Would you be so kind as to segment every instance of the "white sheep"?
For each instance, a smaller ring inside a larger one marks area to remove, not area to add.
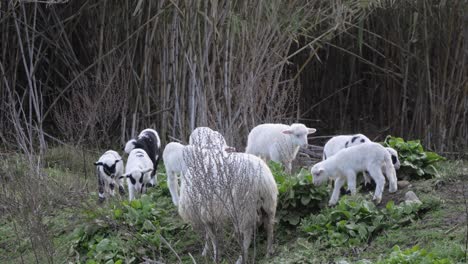
[[[134,149],[141,149],[145,151],[148,155],[151,160],[153,165],[153,169],[151,175],[150,186],[155,186],[156,182],[156,175],[157,167],[159,163],[160,155],[160,139],[157,132],[152,129],[145,129],[138,135],[137,139],[132,139],[127,142],[125,146],[124,150],[128,155]]]
[[[248,140],[246,149],[246,153],[252,154],[261,157],[267,161],[270,160],[281,163],[285,166],[287,172],[291,174],[292,166],[292,162],[295,158],[300,147],[308,144],[307,135],[316,132],[316,128],[307,128],[305,125],[296,123],[291,125],[279,124],[264,124],[254,127],[250,132],[248,136]]]
[[[100,157],[98,161],[94,163],[96,169],[98,181],[99,201],[103,202],[108,195],[114,196],[114,191],[115,185],[119,185],[119,191],[121,194],[125,194],[121,177],[123,173],[123,161],[120,155],[116,151],[112,150],[108,150]]]
[[[242,153],[234,153],[227,155],[221,155],[213,150],[202,149],[192,146],[187,146],[184,150],[184,159],[188,167],[182,178],[179,205],[179,214],[184,220],[203,230],[206,235],[205,247],[202,254],[206,254],[209,241],[212,243],[215,262],[217,260],[218,246],[216,227],[223,223],[232,223],[236,232],[242,236],[242,254],[236,263],[241,263],[247,260],[248,252],[254,230],[258,222],[262,222],[267,230],[267,254],[271,254],[273,249],[273,229],[276,210],[278,190],[272,174],[265,162],[253,155]]]
[[[328,179],[335,179],[335,186],[329,204],[334,206],[338,201],[341,187],[347,182],[352,195],[356,194],[356,174],[360,172],[367,172],[376,183],[376,187],[373,199],[380,204],[385,183],[385,178],[382,173],[382,167],[389,181],[389,192],[397,192],[397,182],[395,169],[392,162],[390,153],[382,146],[378,143],[368,142],[349,148],[344,149],[340,151],[333,156],[324,161],[317,163],[312,167],[311,172],[314,177],[313,181],[315,185],[319,185]]]
[[[323,152],[323,160],[325,160],[329,157],[333,156],[341,150],[347,148],[359,145],[368,142],[373,142],[363,134],[356,134],[354,135],[344,135],[336,136],[332,138],[325,144]],[[393,165],[396,170],[399,170],[400,164],[397,151],[392,148],[386,148],[391,155]],[[364,184],[366,185],[370,184],[370,177],[363,171],[364,180]]]
[[[235,148],[228,146],[226,142],[224,137],[217,131],[213,130],[208,127],[198,127],[193,130],[189,138],[189,145],[197,145],[202,148],[211,149],[218,149],[224,151],[231,152],[235,151]]]
[[[167,144],[163,152],[163,159],[166,171],[168,185],[174,205],[177,207],[179,202],[179,189],[178,176],[181,176],[185,169],[185,163],[183,157],[183,150],[185,146],[179,143],[175,142],[170,142],[172,143]]]
[[[152,178],[151,173],[153,170],[153,164],[149,156],[144,150],[140,149],[134,149],[130,151],[127,162],[125,172],[125,176],[127,179],[128,188],[129,192],[129,201],[133,200],[135,197],[135,193],[145,193],[147,185],[149,185]]]

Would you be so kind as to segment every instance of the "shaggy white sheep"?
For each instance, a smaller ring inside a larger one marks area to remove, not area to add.
[[[145,129],[138,135],[137,139],[132,139],[127,142],[125,146],[124,151],[129,154],[134,149],[141,149],[145,151],[148,155],[151,160],[153,165],[153,169],[151,175],[150,186],[154,186],[156,183],[156,172],[160,157],[160,139],[157,132],[152,129]]]
[[[96,171],[98,180],[99,202],[103,202],[108,195],[114,196],[114,191],[115,185],[118,185],[120,194],[124,195],[125,193],[123,186],[123,182],[121,178],[123,171],[123,161],[120,155],[116,151],[112,150],[108,150],[100,157],[98,161],[93,164],[96,166]]]
[[[308,144],[307,135],[316,132],[316,128],[307,128],[305,125],[296,123],[291,125],[277,124],[264,124],[254,127],[250,132],[248,136],[248,140],[246,149],[246,153],[252,154],[261,157],[267,161],[270,160],[281,163],[285,166],[287,172],[291,174],[292,162],[295,158],[300,147]]]
[[[193,130],[189,138],[189,145],[196,145],[202,147],[200,148],[213,149],[218,149],[224,151],[231,152],[235,151],[235,148],[228,146],[226,142],[224,137],[217,131],[215,131],[208,127],[198,127]]]
[[[153,164],[149,156],[144,150],[140,149],[134,149],[130,151],[127,162],[125,172],[125,176],[121,176],[127,178],[127,181],[129,193],[129,201],[133,200],[135,197],[135,193],[145,193],[147,185],[149,185],[152,178],[151,173],[153,170]]]
[[[163,159],[166,171],[168,185],[174,205],[177,207],[179,202],[179,189],[178,176],[181,176],[185,169],[185,163],[183,157],[183,150],[185,146],[179,143],[175,142],[170,142],[172,143],[167,144],[163,152]]]
[[[333,137],[329,140],[327,142],[324,147],[323,152],[323,160],[325,160],[329,157],[333,156],[341,150],[346,148],[368,142],[372,141],[364,135],[360,134],[355,134],[357,135],[342,135]]]
[[[329,179],[335,179],[335,186],[329,204],[334,206],[338,201],[341,188],[346,181],[353,196],[356,192],[356,174],[359,172],[367,172],[376,183],[376,187],[373,199],[378,203],[381,201],[383,189],[385,184],[385,179],[382,173],[382,166],[389,181],[389,191],[393,192],[397,191],[397,182],[395,170],[392,162],[390,153],[382,146],[378,143],[368,142],[349,148],[344,149],[340,151],[333,156],[324,161],[317,163],[312,167],[311,172],[314,177],[313,184],[318,185]]]
[[[180,192],[179,213],[182,218],[193,226],[205,231],[206,241],[203,254],[206,254],[209,240],[213,247],[213,254],[215,261],[217,260],[218,246],[216,227],[223,223],[232,223],[237,233],[242,234],[242,253],[237,263],[241,263],[246,260],[253,233],[258,221],[263,223],[267,231],[267,254],[271,254],[273,249],[273,229],[276,210],[278,190],[272,174],[267,165],[260,159],[252,155],[243,153],[234,153],[227,155],[221,155],[213,150],[201,149],[188,145],[184,150],[184,159],[187,165],[187,170],[183,177]]]

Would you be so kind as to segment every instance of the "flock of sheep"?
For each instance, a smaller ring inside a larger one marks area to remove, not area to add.
[[[273,249],[273,231],[278,192],[276,183],[271,171],[265,162],[270,160],[283,164],[287,173],[291,172],[292,162],[296,156],[300,147],[308,144],[307,135],[317,131],[298,123],[290,125],[278,124],[260,124],[250,131],[245,153],[238,152],[227,144],[223,136],[218,132],[206,127],[198,127],[191,133],[188,146],[174,141],[166,145],[162,154],[167,176],[168,185],[173,202],[183,220],[189,223],[205,235],[205,245],[202,256],[211,250],[214,260],[219,257],[218,225],[226,223],[230,223],[241,241],[242,253],[237,262],[242,263],[246,260],[253,233],[257,225],[263,225],[267,234],[267,255],[271,254]],[[338,201],[341,187],[347,182],[348,189],[353,196],[356,192],[356,174],[362,171],[367,185],[372,177],[376,185],[374,196],[376,203],[381,201],[386,177],[389,182],[389,192],[397,191],[397,181],[395,169],[399,168],[398,156],[395,150],[373,142],[363,135],[356,135],[336,136],[329,140],[324,147],[323,160],[312,167],[313,181],[315,185],[334,179],[334,188],[329,204],[334,205]],[[99,198],[101,202],[109,195],[113,196],[117,185],[121,194],[125,194],[123,180],[127,180],[129,200],[133,200],[138,193],[145,193],[147,187],[155,185],[161,147],[158,133],[152,129],[145,129],[136,138],[127,142],[124,149],[128,156],[125,171],[122,158],[116,151],[110,150],[104,153],[96,163],[99,191]]]

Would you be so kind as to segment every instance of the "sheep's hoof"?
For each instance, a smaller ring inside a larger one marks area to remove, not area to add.
[[[347,195],[351,194],[351,191],[350,190],[346,190],[343,186],[340,190],[340,194],[343,195]]]
[[[119,194],[122,195],[126,195],[126,193],[123,187],[121,186],[119,186]]]
[[[374,197],[373,199],[376,204],[380,204],[382,199],[381,197]]]
[[[99,197],[98,202],[98,204],[102,204],[105,200],[105,198],[103,197]]]
[[[147,183],[146,186],[147,188],[151,188],[155,186],[155,185],[151,183]]]

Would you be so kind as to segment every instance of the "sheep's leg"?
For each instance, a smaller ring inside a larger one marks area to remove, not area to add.
[[[236,264],[239,264],[246,263],[248,259],[248,253],[252,238],[253,233],[253,229],[254,228],[250,227],[243,230],[242,234],[243,238],[242,250],[242,254],[236,262]]]
[[[345,182],[345,178],[344,178],[341,176],[335,180],[335,184],[333,192],[331,198],[329,202],[329,206],[337,205],[335,204],[337,203],[339,198],[340,192],[341,187],[343,186]]]
[[[132,184],[128,184],[129,198],[129,199],[131,202],[134,198],[134,186]]]
[[[115,184],[114,183],[110,183],[109,185],[111,197],[112,196],[116,195],[115,194],[115,189],[114,191],[115,187]]]
[[[271,213],[269,214],[265,212],[264,213],[262,217],[263,219],[263,224],[266,230],[267,236],[267,251],[266,256],[269,256],[273,254],[273,246],[274,226],[274,220],[275,220]]]
[[[119,190],[119,194],[121,195],[125,195],[126,193],[124,188],[123,179],[119,179],[117,180],[119,187],[118,186]]]
[[[205,257],[208,251],[209,247],[209,243],[210,237],[209,239],[208,233],[205,233],[205,244],[202,252],[202,256]]]
[[[364,171],[363,173],[364,181],[364,185],[366,186],[371,183],[371,179],[369,175],[368,176],[368,172]]]
[[[378,204],[381,202],[383,190],[385,185],[385,178],[382,173],[380,166],[373,165],[369,168],[368,169],[369,173],[374,180],[376,184],[376,187],[373,199]]]
[[[175,206],[177,207],[178,206],[179,194],[178,196],[179,190],[178,191],[179,187],[178,184],[177,175],[172,171],[167,171],[167,177],[168,185],[172,198],[172,200]]]
[[[356,193],[356,176],[355,172],[350,170],[351,171],[346,171],[345,173],[348,186],[348,189],[351,193],[351,195],[355,195]]]
[[[207,237],[210,239],[213,247],[213,260],[216,264],[217,263],[218,255],[218,247],[216,234],[214,229],[212,225],[208,223],[206,226]],[[206,242],[207,244],[207,241]]]
[[[98,180],[98,192],[99,198],[98,202],[100,203],[104,202],[105,198],[105,193],[104,195],[105,189],[105,184],[102,178],[98,176],[99,177]]]

